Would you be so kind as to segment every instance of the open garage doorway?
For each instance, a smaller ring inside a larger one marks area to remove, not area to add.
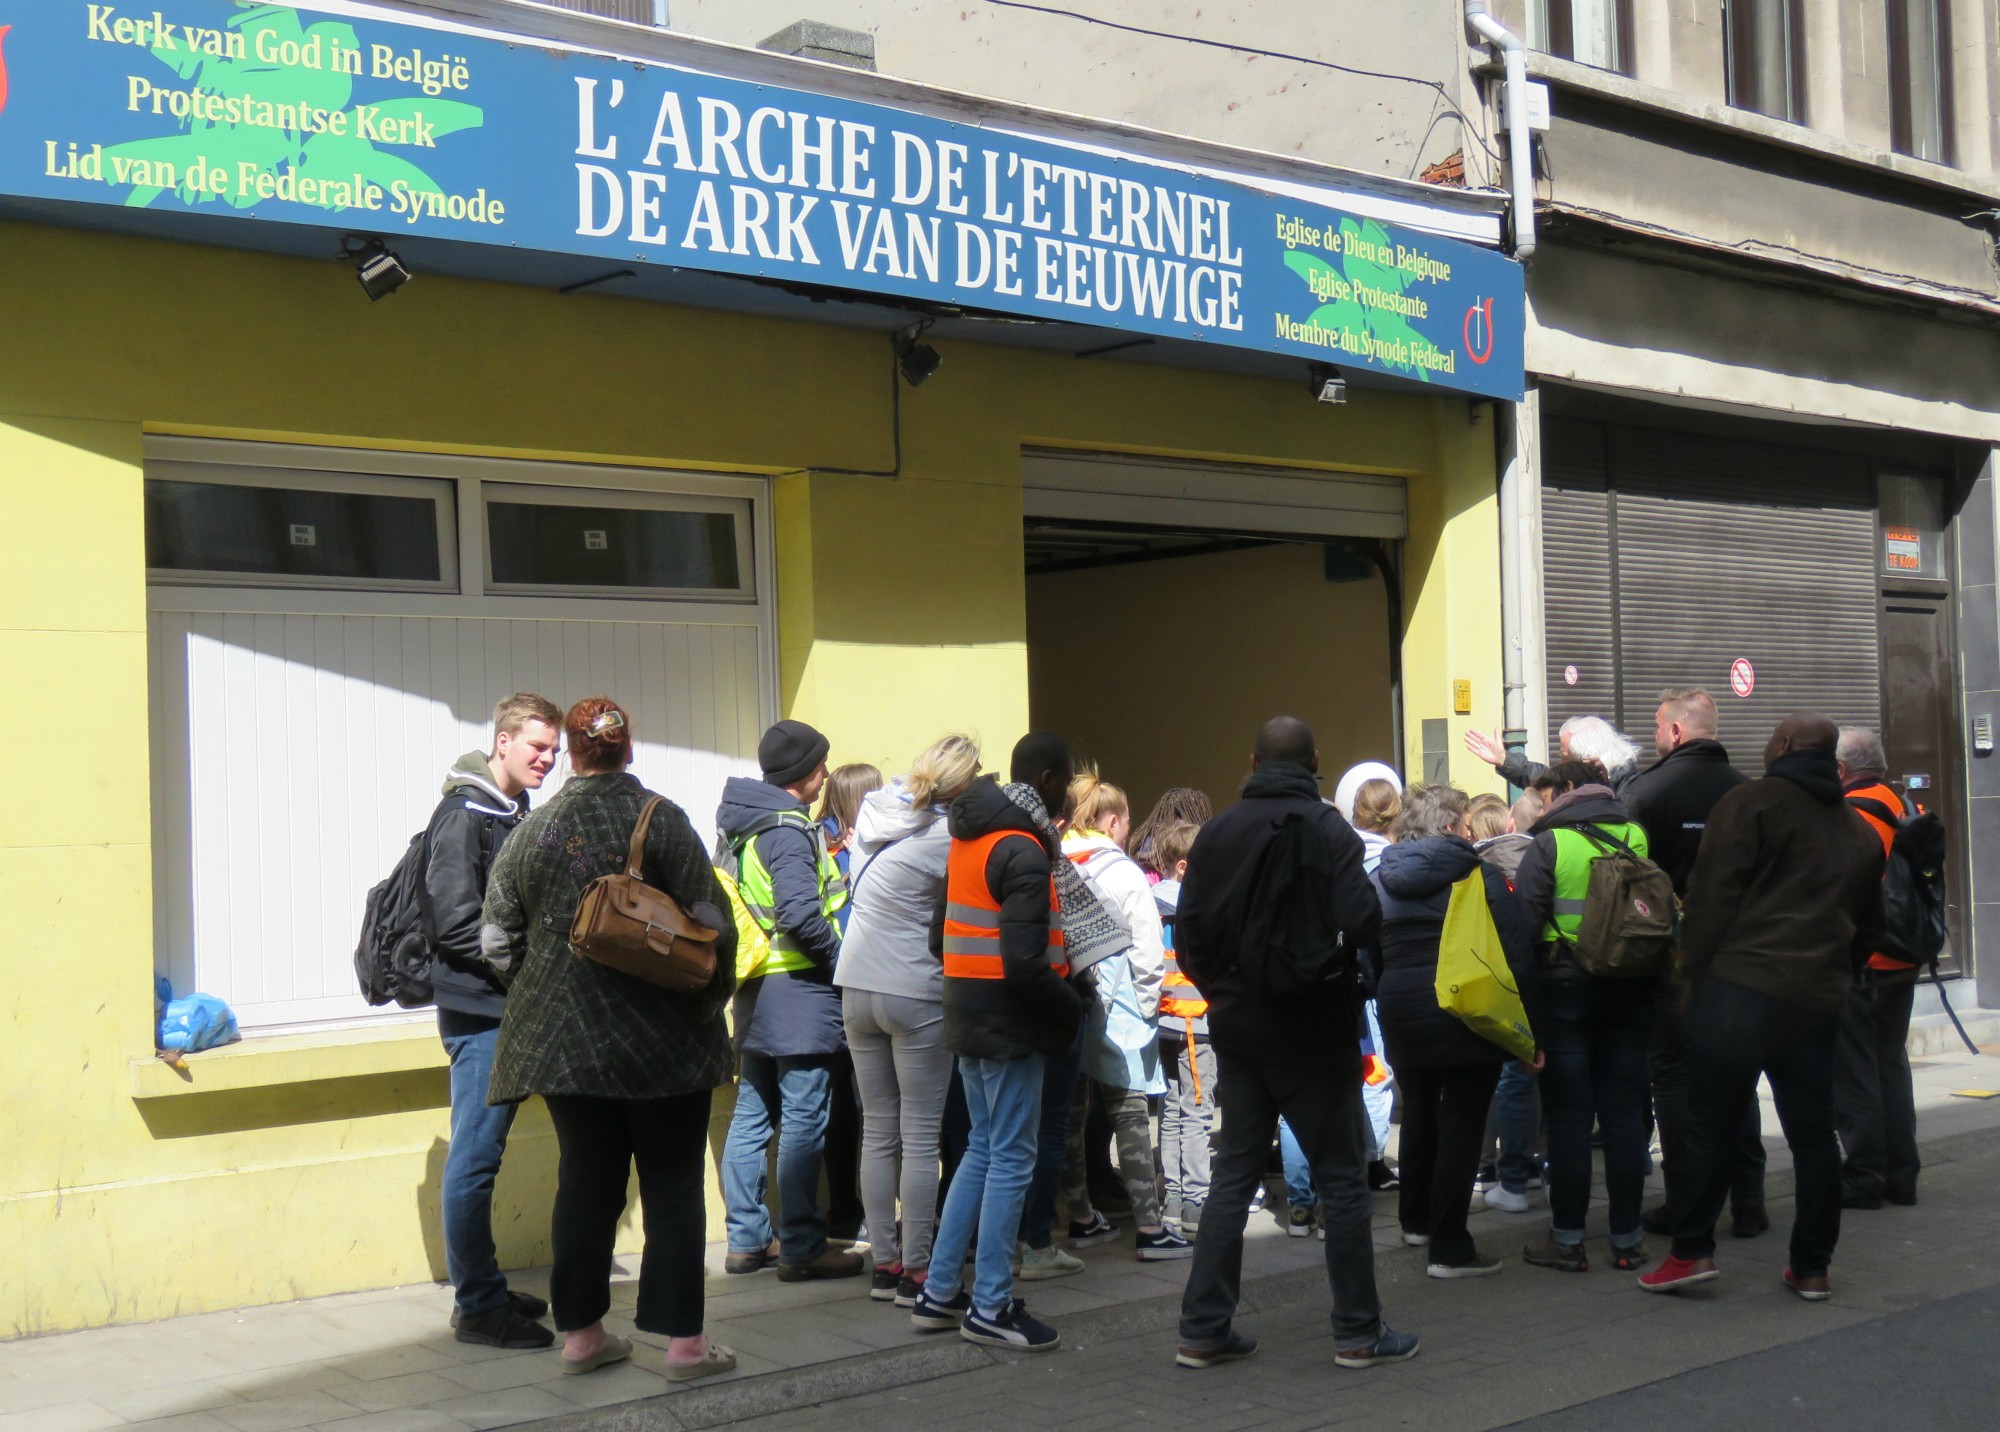
[[[1329,793],[1340,771],[1362,759],[1398,762],[1396,556],[1404,522],[1401,481],[1067,456],[1036,461],[1030,454],[1025,531],[1030,702],[1034,727],[1060,732],[1110,780],[1129,790],[1136,820],[1171,785],[1204,789],[1218,809],[1235,801],[1258,723],[1277,713],[1308,720],[1318,736]],[[1306,502],[1258,502],[1275,496],[1304,497]]]

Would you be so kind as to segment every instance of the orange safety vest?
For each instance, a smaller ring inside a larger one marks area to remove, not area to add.
[[[948,862],[945,921],[943,931],[943,972],[947,978],[999,980],[1006,978],[1000,948],[1000,903],[992,896],[985,876],[989,857],[1000,841],[1012,837],[1040,841],[1023,830],[1002,830],[971,840],[952,839]],[[1059,900],[1053,875],[1049,879],[1049,913],[1046,959],[1057,975],[1065,978],[1069,973]]]
[[[1844,796],[1869,798],[1879,802],[1891,810],[1907,813],[1908,808],[1895,791],[1883,782],[1874,785],[1847,791]],[[1895,829],[1868,811],[1856,809],[1856,813],[1861,816],[1881,839],[1886,856],[1893,845]],[[1877,952],[1870,955],[1867,966],[1878,971],[1899,972],[1911,970],[1913,966]]]
[[[1209,1008],[1208,1001],[1200,995],[1199,990],[1181,969],[1176,952],[1170,948],[1166,951],[1166,961],[1159,1007],[1162,1017],[1197,1019],[1205,1017]]]

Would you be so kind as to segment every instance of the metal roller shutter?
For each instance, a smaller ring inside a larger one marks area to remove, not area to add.
[[[1616,601],[1604,603],[1605,586],[1548,582],[1552,721],[1592,709],[1608,713],[1646,749],[1658,692],[1668,686],[1706,685],[1721,706],[1723,738],[1740,766],[1757,769],[1762,739],[1787,712],[1811,708],[1845,724],[1879,725],[1881,700],[1873,490],[1867,461],[1858,455],[1671,431],[1554,419],[1545,438],[1547,480],[1563,516],[1545,528],[1545,562],[1590,570],[1583,549],[1593,538],[1604,546],[1594,571],[1607,576]],[[1609,606],[1616,656],[1609,702],[1599,683],[1566,687],[1558,634],[1585,647],[1601,615],[1558,613],[1595,599],[1598,609]],[[1732,663],[1748,661],[1756,678],[1747,698],[1731,691]],[[1603,484],[1600,515],[1589,512],[1591,479]]]
[[[1556,731],[1572,716],[1617,710],[1617,667],[1612,594],[1614,589],[1605,429],[1598,424],[1551,420],[1544,423],[1542,439],[1545,488],[1542,499],[1548,709],[1550,718],[1549,751],[1557,750]]]

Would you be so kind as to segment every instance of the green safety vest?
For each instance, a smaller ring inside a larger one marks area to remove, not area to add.
[[[778,929],[772,876],[761,856],[757,837],[778,825],[793,825],[808,832],[815,852],[822,912],[830,923],[848,903],[848,888],[818,823],[795,813],[781,813],[775,822],[750,836],[739,848],[740,867],[736,886],[747,913],[769,940],[770,956],[751,977],[811,968],[813,961],[790,932]]]
[[[1574,944],[1579,935],[1592,864],[1608,850],[1579,829],[1559,826],[1553,830],[1557,853],[1554,877],[1554,895],[1551,918],[1541,934],[1542,941]],[[1626,843],[1641,857],[1650,856],[1645,830],[1635,823],[1598,822],[1596,827]]]

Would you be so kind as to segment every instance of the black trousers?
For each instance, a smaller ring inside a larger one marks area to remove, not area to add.
[[[1885,1194],[1914,1195],[1920,1166],[1916,1134],[1916,1114],[1907,1042],[1916,985],[1916,975],[1865,970],[1851,992],[1840,1021],[1834,1084],[1835,1121],[1846,1156],[1842,1180],[1848,1192],[1877,1199]]]
[[[1714,1227],[1728,1196],[1745,1106],[1755,1102],[1759,1074],[1770,1080],[1784,1134],[1793,1154],[1796,1183],[1796,1212],[1790,1247],[1791,1268],[1800,1278],[1825,1274],[1838,1239],[1841,1213],[1840,1150],[1834,1132],[1832,1086],[1838,1015],[1807,1010],[1710,976],[1696,989],[1689,1012],[1690,1046],[1688,1117],[1681,1166],[1671,1192],[1676,1217],[1672,1244],[1675,1256],[1694,1260],[1714,1255]]]
[[[1392,1066],[1403,1098],[1399,1214],[1404,1232],[1429,1235],[1429,1258],[1432,1263],[1461,1264],[1473,1261],[1478,1252],[1467,1227],[1470,1200],[1484,1140],[1486,1118],[1502,1065],[1497,1057],[1493,1062],[1464,1067]]]
[[[550,1297],[557,1329],[567,1331],[588,1327],[602,1319],[610,1304],[609,1288],[617,1226],[625,1208],[630,1171],[637,1166],[645,1236],[635,1321],[641,1331],[672,1337],[692,1337],[702,1333],[706,1220],[704,1191],[711,1090],[652,1100],[625,1100],[576,1096],[549,1096],[545,1099],[560,1144],[558,1183],[552,1218],[553,1263]]]
[[[1649,1059],[1652,1103],[1660,1137],[1662,1175],[1666,1184],[1669,1205],[1673,1203],[1677,1169],[1681,1162],[1688,1116],[1689,1014],[1672,992],[1664,992],[1657,1003]],[[1753,1097],[1738,1128],[1729,1198],[1730,1206],[1739,1214],[1764,1208],[1767,1155],[1762,1139],[1760,1104]]]
[[[1183,1298],[1180,1327],[1182,1345],[1195,1350],[1211,1350],[1225,1344],[1239,1303],[1244,1232],[1250,1199],[1262,1179],[1281,1113],[1311,1162],[1326,1231],[1325,1260],[1334,1307],[1332,1321],[1338,1349],[1372,1344],[1380,1335],[1381,1316],[1376,1283],[1369,1194],[1364,1174],[1373,1142],[1357,1070],[1351,1076],[1266,1063],[1233,1050],[1219,1058],[1216,1096],[1221,1113],[1221,1130],[1209,1194]]]
[[[865,1213],[859,1191],[860,1149],[862,1119],[858,1088],[850,1053],[844,1049],[833,1057],[829,1116],[823,1155],[828,1191],[827,1224],[834,1236],[854,1237],[865,1227]]]

